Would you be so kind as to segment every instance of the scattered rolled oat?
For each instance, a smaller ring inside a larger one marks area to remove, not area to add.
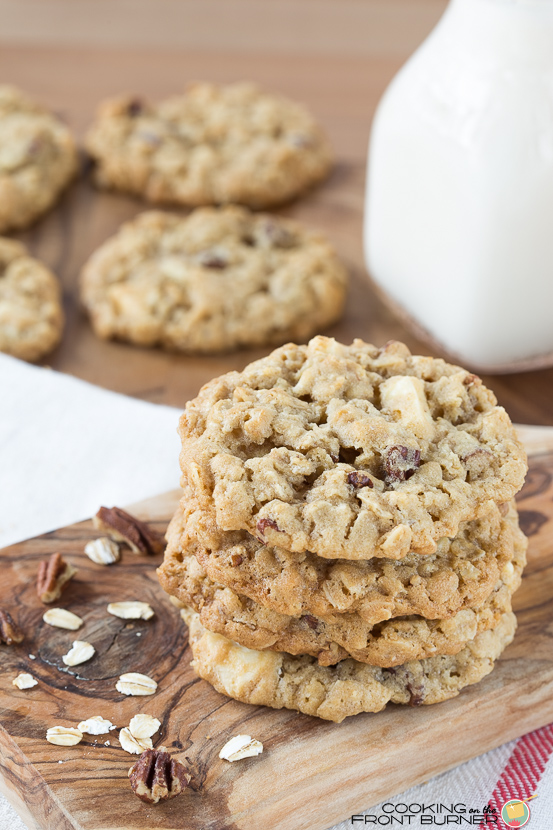
[[[15,643],[20,643],[25,637],[8,612],[0,610],[0,642],[3,642],[9,646]]]
[[[76,728],[61,726],[48,728],[46,735],[46,740],[53,744],[61,746],[72,746],[77,744],[81,741],[83,736],[80,729]]]
[[[63,559],[59,553],[53,553],[48,560],[45,560],[40,563],[37,577],[37,593],[41,601],[46,604],[53,602],[59,598],[67,582],[77,573],[77,569]]]
[[[83,624],[83,620],[75,614],[64,609],[58,608],[53,608],[47,610],[43,616],[43,621],[52,626],[69,630],[77,630]]]
[[[95,735],[105,734],[117,727],[109,721],[100,716],[93,716],[83,721],[78,724],[78,729],[83,733]]]
[[[91,659],[95,653],[95,649],[93,645],[86,641],[82,641],[76,640],[67,654],[62,656],[63,662],[68,666],[74,666],[79,665]]]
[[[110,565],[116,563],[120,558],[120,550],[118,545],[112,540],[107,537],[101,537],[86,544],[84,550],[88,557],[97,564],[102,565]]]
[[[126,727],[119,731],[119,740],[123,750],[131,754],[137,754],[139,755],[145,750],[154,748],[150,737],[146,737],[141,739],[137,738],[131,733],[130,728]]]
[[[101,507],[93,520],[95,527],[108,533],[113,540],[127,543],[133,552],[145,555],[162,553],[165,547],[163,536],[143,522],[120,508],[116,507],[109,508]]]
[[[161,723],[158,719],[146,714],[141,713],[134,716],[131,720],[129,725],[129,729],[132,735],[137,739],[141,739],[150,738],[160,729]]]
[[[154,694],[157,689],[157,683],[150,677],[140,673],[131,672],[121,675],[116,684],[116,689],[120,692],[126,695],[132,695],[137,696]]]
[[[187,770],[182,763],[171,758],[167,752],[151,749],[147,749],[128,772],[133,793],[142,800],[150,804],[155,804],[162,800],[170,799],[180,794],[189,784],[191,777]]]
[[[140,619],[149,620],[155,613],[148,603],[137,601],[123,601],[121,602],[110,603],[107,607],[107,611],[112,615],[124,619]]]
[[[257,740],[253,739],[248,735],[237,735],[229,740],[223,747],[219,754],[219,758],[233,762],[248,757],[255,756],[263,752],[263,744]]]
[[[34,677],[28,673],[20,673],[12,682],[12,684],[21,690],[29,689],[37,685],[38,681]]]

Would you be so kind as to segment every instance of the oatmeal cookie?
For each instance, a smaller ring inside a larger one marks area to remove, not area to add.
[[[511,611],[511,595],[520,585],[522,570],[526,561],[524,548],[513,562],[506,565],[502,575],[506,581],[499,580],[491,594],[480,607],[462,610],[446,620],[427,620],[414,615],[390,619],[374,626],[366,623],[355,613],[337,614],[323,618],[310,615],[295,617],[278,613],[209,579],[194,555],[194,539],[178,536],[170,531],[164,563],[157,573],[162,587],[171,595],[200,614],[200,621],[208,629],[251,649],[282,651],[292,654],[308,654],[317,658],[320,665],[331,665],[350,657],[362,662],[383,667],[397,666],[414,659],[422,659],[437,654],[455,654],[479,633],[495,626],[503,614]]]
[[[267,94],[248,82],[219,87],[208,82],[191,85],[184,95],[173,97],[153,106],[135,97],[126,96],[104,102],[86,139],[86,148],[96,163],[96,182],[101,186],[141,196],[151,201],[195,206],[235,202],[258,208],[272,206],[294,198],[327,175],[332,163],[332,153],[328,141],[312,116],[300,105],[281,96]]]
[[[336,722],[361,712],[378,712],[389,702],[416,705],[437,703],[456,696],[465,687],[476,683],[492,671],[494,663],[513,638],[517,626],[514,613],[505,613],[496,627],[478,635],[455,656],[438,655],[419,661],[410,661],[396,668],[383,669],[348,659],[330,667],[322,667],[310,656],[299,657],[277,652],[250,650],[204,628],[197,614],[188,609],[181,612],[189,628],[189,640],[193,656],[192,666],[198,676],[209,682],[217,691],[242,702],[277,708],[288,708]]]
[[[28,361],[35,361],[50,352],[60,341],[63,329],[64,317],[61,304],[61,290],[58,280],[47,267],[37,260],[29,256],[24,245],[14,240],[0,237],[0,351]]]
[[[473,520],[485,504],[508,502],[522,486],[527,467],[525,452],[504,409],[477,376],[437,358],[413,356],[404,344],[393,342],[380,349],[356,339],[349,347],[328,338],[316,337],[306,346],[288,344],[239,372],[229,373],[208,383],[188,405],[180,421],[182,472],[203,509],[214,510],[215,521],[222,530],[247,530],[265,544],[296,552],[309,551],[334,559],[404,558],[407,554],[435,554],[439,538],[457,536],[461,522]]]
[[[475,520],[461,524],[457,536],[438,540],[436,553],[423,557],[411,553],[401,560],[378,558],[362,561],[324,559],[310,552],[293,553],[281,548],[263,544],[246,531],[220,531],[210,513],[202,509],[187,489],[171,523],[168,535],[177,541],[193,540],[195,555],[210,579],[234,590],[277,612],[294,616],[309,614],[324,617],[338,613],[356,612],[364,622],[374,624],[393,617],[415,614],[432,619],[449,617],[461,610],[483,604],[506,567],[526,550],[527,540],[518,525],[518,517],[514,503],[497,506],[494,502]]]
[[[77,170],[77,154],[74,141],[68,128],[52,113],[33,101],[13,86],[0,86],[0,232],[26,227],[51,207]]]
[[[342,314],[348,275],[330,245],[322,235],[302,229],[296,222],[254,213],[244,208],[229,206],[221,208],[200,208],[187,217],[161,212],[148,212],[125,224],[117,234],[98,249],[85,266],[82,277],[82,299],[90,314],[95,331],[100,337],[126,340],[139,345],[163,347],[186,352],[205,353],[282,342],[290,338],[304,339],[337,319]]]

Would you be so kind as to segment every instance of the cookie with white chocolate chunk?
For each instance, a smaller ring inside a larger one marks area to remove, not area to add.
[[[185,609],[183,616],[189,628],[189,641],[193,656],[192,666],[198,675],[209,682],[217,691],[242,702],[277,708],[287,708],[336,722],[361,712],[379,712],[390,702],[415,706],[433,704],[457,696],[464,687],[478,682],[493,670],[494,663],[513,638],[516,628],[516,619],[513,613],[504,614],[496,627],[478,635],[457,654],[410,661],[398,667],[385,669],[347,659],[332,667],[320,666],[314,658],[307,656],[293,656],[283,652],[257,651],[245,648],[218,634],[214,634],[203,627],[196,613]]]
[[[16,240],[0,237],[0,351],[27,361],[36,361],[51,352],[58,344],[62,335],[64,321],[61,286],[54,274],[40,261],[30,256],[25,246]]]
[[[512,557],[484,603],[461,610],[445,619],[428,619],[415,615],[398,616],[375,624],[369,623],[358,613],[337,613],[320,617],[312,614],[281,614],[267,607],[263,601],[257,602],[209,579],[195,556],[195,540],[192,534],[180,534],[178,526],[169,529],[164,563],[158,571],[161,586],[184,605],[198,612],[202,626],[251,649],[280,651],[295,655],[308,654],[316,658],[320,665],[333,665],[349,657],[361,662],[382,667],[398,666],[410,660],[423,659],[438,654],[445,655],[456,654],[480,633],[496,626],[503,615],[511,611],[511,596],[520,585],[522,569],[526,563],[526,545],[522,544],[512,551]]]
[[[267,214],[256,214],[236,205],[219,208],[202,208],[185,217],[158,211],[146,212],[127,223],[94,253],[84,268],[81,281],[82,297],[96,334],[105,339],[113,338],[141,345],[191,353],[209,353],[286,342],[289,338],[304,340],[338,319],[342,313],[347,289],[347,273],[332,247],[322,234],[307,230],[296,222]]]
[[[499,504],[511,500],[523,484],[527,457],[507,414],[478,377],[440,359],[412,355],[405,345],[393,341],[381,349],[356,339],[349,347],[326,337],[316,337],[307,345],[288,344],[243,369],[210,381],[188,405],[180,421],[182,471],[202,509],[211,511],[221,531],[246,530],[263,543],[295,552],[309,551],[330,559],[402,558],[411,553],[422,555],[435,554],[440,538],[457,536],[461,522],[471,521],[487,502]]]
[[[27,227],[54,204],[62,191],[77,171],[78,160],[75,142],[67,126],[54,114],[14,87],[0,84],[0,232]]]
[[[86,148],[96,163],[95,177],[97,185],[141,196],[152,202],[194,206],[234,202],[257,208],[265,208],[294,198],[327,175],[332,164],[332,152],[322,129],[304,107],[282,96],[266,93],[250,83],[239,83],[223,86],[207,83],[191,84],[185,94],[167,99],[155,105],[137,97],[125,96],[104,102],[86,138]]]
[[[171,546],[166,559],[165,570],[171,557],[171,578],[178,584],[179,559],[173,551],[192,547],[195,556],[209,578],[281,614],[326,617],[346,613],[357,613],[367,623],[374,624],[395,617],[414,614],[430,619],[447,618],[464,609],[478,606],[487,599],[499,579],[509,582],[513,572],[513,560],[525,552],[527,541],[518,524],[518,517],[514,503],[502,505],[487,504],[475,520],[461,524],[457,535],[452,539],[444,537],[438,541],[436,552],[422,557],[411,553],[399,560],[380,558],[365,560],[325,559],[309,551],[293,552],[263,543],[246,531],[221,531],[214,520],[212,512],[202,509],[187,487],[167,531]]]

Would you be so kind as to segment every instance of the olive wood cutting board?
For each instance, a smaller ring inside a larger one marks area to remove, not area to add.
[[[14,647],[0,646],[1,788],[30,826],[48,830],[253,830],[321,830],[409,787],[553,720],[553,429],[524,427],[520,429],[530,454],[530,473],[518,500],[522,526],[530,537],[529,562],[515,604],[519,622],[518,633],[491,675],[448,702],[414,708],[390,705],[382,713],[358,715],[337,725],[286,710],[250,706],[225,698],[192,673],[186,628],[158,585],[154,571],[160,557],[142,558],[124,550],[121,562],[111,567],[96,566],[83,554],[84,543],[97,535],[90,521],[78,523],[0,551],[3,578],[0,607],[10,611],[26,635],[23,644]],[[116,731],[97,738],[87,735],[77,747],[55,747],[44,740],[48,726],[74,724],[98,713],[123,728],[138,711],[156,715],[163,724],[155,743],[167,746],[193,773],[192,787],[176,799],[152,807],[141,802],[131,792],[126,772],[135,759],[120,748]],[[86,622],[77,633],[55,629],[42,623],[43,606],[36,597],[35,582],[38,561],[57,550],[80,570],[58,604],[79,614]],[[221,745],[237,733],[247,733],[264,742],[263,755],[232,764],[217,758]],[[176,491],[150,499],[134,507],[136,513],[163,531],[180,496]],[[155,696],[126,698],[114,689],[119,674],[135,670],[153,676],[159,684]],[[151,621],[124,621],[106,614],[107,602],[132,599],[150,602],[157,614]],[[98,653],[89,663],[67,669],[60,659],[75,638],[92,641]],[[39,682],[32,690],[18,691],[11,681],[21,670],[31,672]]]

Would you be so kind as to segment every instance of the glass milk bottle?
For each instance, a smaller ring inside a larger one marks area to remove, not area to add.
[[[553,0],[452,0],[436,28],[396,76],[382,98],[375,117],[370,142],[365,219],[365,252],[369,273],[386,298],[427,337],[453,357],[480,370],[499,371],[553,364]]]

